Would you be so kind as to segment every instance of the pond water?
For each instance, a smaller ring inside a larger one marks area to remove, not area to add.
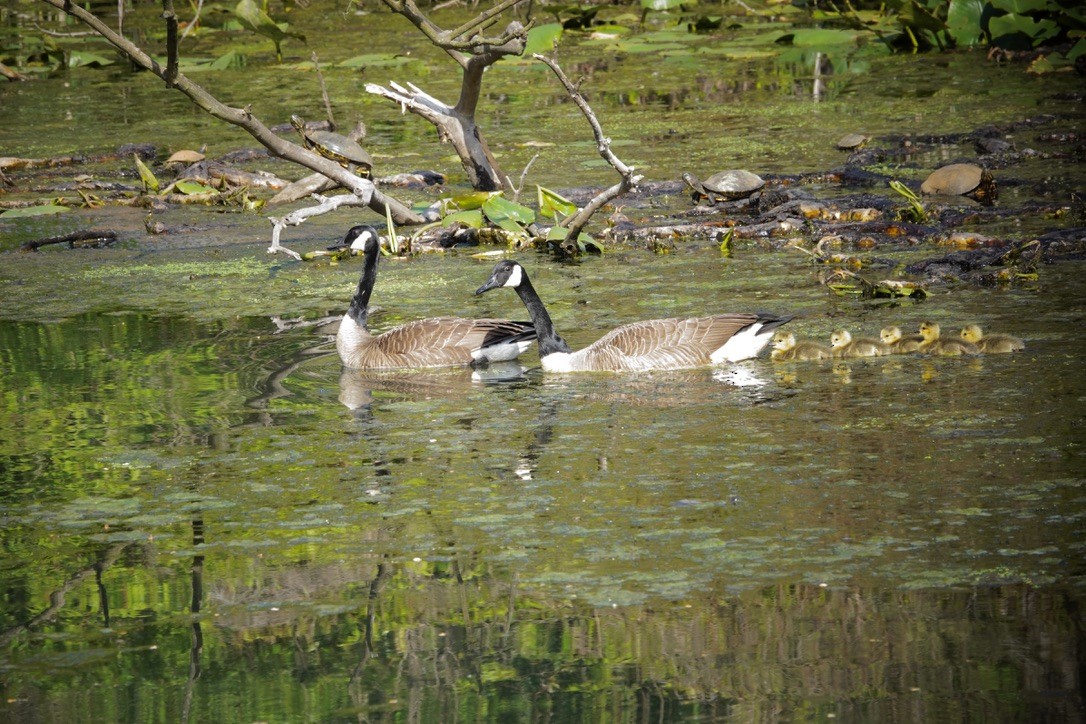
[[[322,317],[342,314],[360,269],[357,261],[303,264],[265,256],[267,226],[259,217],[187,209],[162,216],[187,231],[162,241],[137,236],[113,249],[4,254],[0,272],[0,719],[15,721],[756,721],[836,718],[851,721],[1081,721],[1086,567],[1084,268],[1078,260],[1043,267],[1036,282],[1008,287],[936,286],[925,301],[876,304],[831,294],[807,256],[760,241],[740,241],[731,257],[706,242],[686,241],[666,256],[624,247],[574,264],[519,251],[560,331],[576,349],[624,321],[755,308],[793,314],[796,335],[825,340],[838,326],[866,334],[932,319],[953,331],[969,321],[1025,338],[1025,352],[965,359],[900,356],[875,360],[781,364],[763,357],[734,367],[627,376],[542,374],[535,353],[495,369],[361,373],[341,370]],[[1082,131],[1082,109],[1055,98],[1068,79],[1036,79],[968,57],[891,59],[886,73],[859,74],[832,86],[830,102],[816,104],[759,61],[736,65],[749,85],[707,84],[682,63],[631,57],[622,94],[618,59],[594,71],[604,118],[660,179],[738,158],[771,172],[808,172],[839,163],[831,141],[858,123],[877,133],[962,132],[984,124],[1057,111],[1056,129]],[[438,314],[523,317],[523,307],[507,289],[472,297],[494,263],[465,251],[381,262],[372,327]],[[525,93],[493,131],[513,169],[522,166],[555,99],[554,87],[535,94],[496,71],[493,93]],[[453,166],[431,140],[379,105],[366,105],[391,164]],[[91,224],[140,229],[143,212],[107,208],[58,219],[0,223],[4,250],[28,238]],[[590,144],[579,161],[546,154],[535,167],[544,186],[613,181],[592,162]],[[1011,197],[1049,176],[1082,184],[1074,158],[1025,162],[1008,172]],[[319,248],[353,222],[333,217],[293,231],[298,248]],[[546,128],[549,140],[585,144],[581,121],[570,114]],[[73,150],[59,125],[28,156]],[[898,263],[942,254],[939,247],[878,251]],[[1021,229],[1071,227],[1068,217],[1018,220]],[[98,138],[106,149],[127,134],[107,118]],[[24,87],[21,108],[44,109],[48,101]],[[455,84],[433,72],[426,85],[450,94]],[[73,104],[82,111],[102,88],[81,89]],[[130,87],[153,98],[155,82],[137,77]],[[296,73],[281,98],[301,99]],[[668,127],[690,128],[668,147]]]

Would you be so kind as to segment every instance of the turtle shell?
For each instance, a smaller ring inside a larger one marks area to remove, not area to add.
[[[340,134],[330,131],[308,129],[303,120],[297,116],[292,116],[291,121],[302,137],[305,147],[318,153],[322,156],[338,163],[346,167],[357,166],[360,175],[368,176],[373,164],[370,155],[356,142]]]
[[[996,197],[996,186],[993,177],[983,168],[974,164],[960,163],[943,166],[930,174],[921,186],[921,193],[933,195],[966,195],[982,201],[989,201]]]
[[[713,174],[704,181],[700,181],[690,173],[683,174],[684,181],[702,198],[711,197],[715,200],[733,200],[745,198],[762,188],[766,184],[762,178],[751,172],[739,169],[732,169]]]
[[[858,149],[865,145],[870,139],[864,135],[856,133],[851,133],[844,136],[837,141],[836,146],[839,150],[848,150],[850,151]]]

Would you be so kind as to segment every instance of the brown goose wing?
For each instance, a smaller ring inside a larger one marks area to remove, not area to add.
[[[416,320],[387,331],[374,339],[373,351],[387,360],[382,366],[432,366],[467,365],[473,361],[472,352],[490,344],[495,344],[515,337],[534,336],[532,324],[495,319],[468,319],[443,317]]]
[[[676,369],[700,366],[709,364],[711,354],[725,344],[737,331],[759,320],[756,314],[726,314],[709,317],[656,319],[630,324],[615,329],[581,352],[588,369],[637,370],[642,369]]]

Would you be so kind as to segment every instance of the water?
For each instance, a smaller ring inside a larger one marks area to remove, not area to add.
[[[264,317],[205,323],[135,314],[89,315],[55,323],[3,322],[4,672],[7,715],[21,720],[97,718],[285,719],[539,717],[763,718],[835,714],[854,719],[1076,717],[1080,702],[1074,682],[1083,576],[1081,426],[1086,374],[1073,348],[1082,311],[1073,264],[1047,270],[1045,288],[993,309],[991,290],[961,290],[939,305],[852,310],[857,332],[925,316],[978,319],[1027,338],[1026,353],[968,360],[909,357],[842,363],[745,363],[740,370],[615,376],[549,376],[527,363],[479,378],[468,370],[342,373],[318,329],[279,332]],[[772,289],[807,262],[753,250],[727,261],[710,247],[669,258],[622,251],[572,268],[525,258],[561,329],[577,347],[620,320],[645,317],[655,308],[786,308],[821,289]],[[440,269],[450,290],[465,290],[462,313],[516,315],[519,303],[511,292],[469,298],[490,263],[454,257],[384,265],[375,300],[412,317],[440,312],[445,301],[429,295],[392,301],[397,289],[424,285]],[[824,337],[843,320],[833,312],[792,322],[802,336]],[[357,264],[323,269],[346,280]],[[377,329],[399,320],[388,311],[373,320]],[[779,266],[755,282],[744,271]]]
[[[871,336],[888,323],[911,329],[930,318],[952,333],[969,321],[1025,338],[1026,352],[969,359],[895,358],[844,362],[778,364],[764,358],[726,369],[635,375],[544,376],[532,351],[517,365],[486,371],[343,372],[320,320],[343,313],[359,262],[302,264],[265,256],[267,226],[259,217],[180,208],[160,215],[175,234],[144,238],[142,210],[108,209],[0,225],[0,592],[0,719],[15,721],[674,721],[839,719],[850,721],[1080,721],[1086,482],[1082,460],[1086,384],[1081,337],[1084,298],[1081,261],[1043,266],[1038,281],[1005,288],[936,285],[927,301],[877,305],[831,294],[808,257],[774,243],[740,240],[731,259],[710,243],[681,239],[671,255],[623,247],[573,265],[518,251],[561,332],[576,349],[621,323],[653,317],[757,309],[793,314],[796,336],[826,340],[838,326]],[[824,170],[841,162],[831,143],[844,133],[951,133],[1046,112],[1059,116],[1047,129],[1080,129],[1082,110],[1057,96],[1067,77],[1038,79],[967,56],[892,59],[893,75],[842,71],[818,105],[783,61],[755,60],[718,79],[678,55],[632,54],[608,63],[586,42],[575,57],[600,91],[593,100],[618,150],[658,180],[746,163],[776,174]],[[595,156],[582,121],[538,69],[511,65],[492,72],[492,143],[507,169],[522,168],[544,138],[564,151],[543,151],[531,178],[548,187],[614,181]],[[164,135],[191,147],[222,130],[177,113],[149,128],[139,114],[162,99],[156,84],[135,76],[117,108],[90,103],[102,90],[83,71],[60,102],[71,114],[48,114],[55,96],[4,87],[0,121],[16,106],[43,132],[24,139],[5,121],[4,139],[33,156]],[[382,262],[371,325],[377,330],[429,314],[524,317],[519,300],[507,289],[472,297],[494,263],[463,252]],[[455,168],[419,123],[374,102],[364,105],[379,165]],[[1082,178],[1072,156],[1033,158],[1001,172],[1005,203],[1058,198]],[[132,237],[112,250],[8,252],[21,241],[88,225],[127,229]],[[251,68],[233,80],[281,90],[258,101],[304,111],[314,89],[288,69]],[[288,232],[299,251],[323,247],[351,224],[331,217]],[[1025,234],[1075,224],[1071,206],[995,223]],[[946,251],[926,243],[874,251],[898,265]],[[688,204],[683,194],[626,211],[643,219]],[[357,78],[329,72],[333,96],[355,98]],[[433,72],[423,85],[446,97],[456,83]],[[937,159],[924,158],[899,170],[916,176]],[[1020,130],[1019,145],[1034,144],[1041,131]]]

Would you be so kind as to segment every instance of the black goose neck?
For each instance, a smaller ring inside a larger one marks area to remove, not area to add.
[[[550,316],[526,274],[515,289],[525,306],[536,330],[540,357],[557,352],[571,352],[570,348],[563,338],[555,332]]]
[[[363,270],[358,285],[357,290],[350,303],[347,314],[360,326],[365,326],[368,316],[368,305],[376,280],[379,251],[376,244],[368,245],[364,253],[364,259]]]

